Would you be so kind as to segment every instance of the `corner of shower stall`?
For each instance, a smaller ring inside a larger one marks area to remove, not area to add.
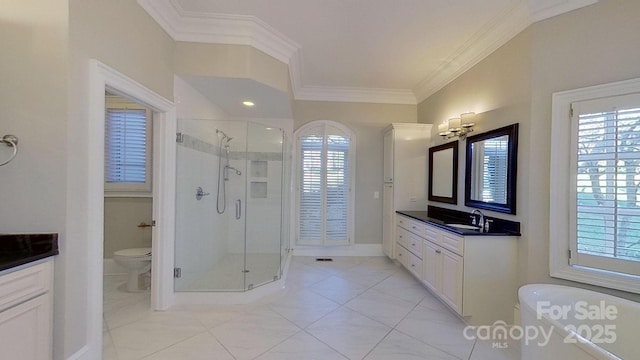
[[[282,279],[289,252],[289,197],[291,162],[291,145],[284,130],[275,126],[252,121],[231,121],[188,119],[178,119],[176,173],[176,215],[174,293],[178,302],[218,302],[224,294],[238,302],[282,286]]]

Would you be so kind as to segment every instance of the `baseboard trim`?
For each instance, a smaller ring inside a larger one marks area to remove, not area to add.
[[[329,247],[317,246],[298,246],[293,249],[293,255],[296,256],[385,256],[383,253],[381,244],[355,244],[348,246],[333,246]]]

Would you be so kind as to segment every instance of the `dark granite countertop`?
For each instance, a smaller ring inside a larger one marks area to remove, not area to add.
[[[9,269],[35,261],[59,254],[58,243],[58,233],[39,233],[29,234],[25,233],[23,234],[0,234],[0,271]]]
[[[397,213],[429,224],[454,233],[465,236],[520,236],[519,228],[517,229],[504,229],[499,222],[493,224],[496,229],[489,232],[483,232],[476,230],[461,229],[445,225],[454,223],[459,224],[465,224],[469,222],[468,220],[464,220],[449,218],[445,220],[439,213],[436,218],[432,216],[426,211],[396,211]],[[468,217],[468,213],[464,215]],[[494,218],[491,219],[495,222]]]

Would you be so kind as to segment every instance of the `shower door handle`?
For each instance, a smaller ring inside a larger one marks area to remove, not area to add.
[[[241,201],[242,200],[238,199],[235,204],[236,204],[236,212],[235,217],[236,219],[240,219],[241,217]]]

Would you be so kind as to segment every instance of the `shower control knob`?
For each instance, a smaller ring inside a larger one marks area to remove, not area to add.
[[[210,193],[206,192],[204,192],[202,187],[198,187],[196,190],[196,200],[200,200],[205,196],[210,195]]]

